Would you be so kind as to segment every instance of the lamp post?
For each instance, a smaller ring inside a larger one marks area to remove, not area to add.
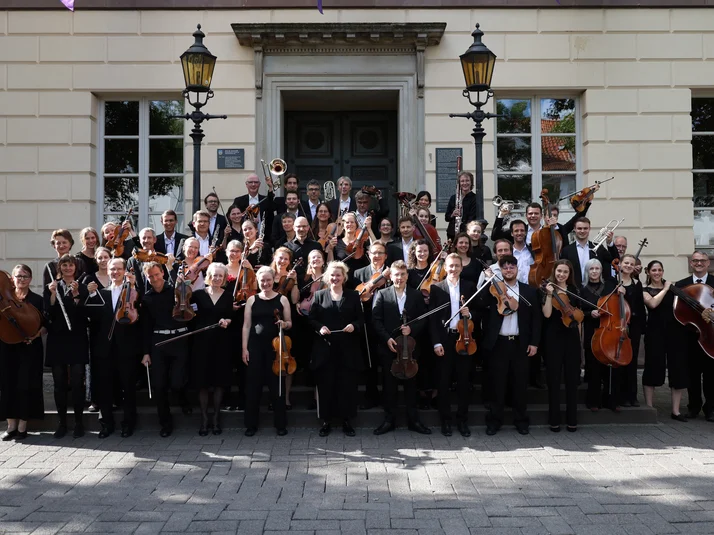
[[[496,55],[483,44],[481,39],[484,34],[480,29],[480,25],[476,23],[476,27],[472,34],[474,42],[460,58],[466,86],[462,94],[476,110],[465,114],[449,114],[449,117],[459,117],[471,119],[476,123],[471,134],[475,141],[476,164],[475,173],[475,181],[477,200],[477,218],[484,218],[483,179],[483,140],[485,132],[482,126],[483,120],[499,117],[499,115],[485,112],[481,109],[493,95],[491,84],[496,59]],[[476,92],[476,101],[471,100],[470,92]],[[485,92],[485,99],[481,101],[480,92]]]
[[[201,108],[207,104],[208,100],[214,96],[214,92],[210,87],[217,57],[212,55],[203,43],[204,34],[199,23],[193,35],[195,42],[180,56],[185,83],[185,88],[181,94],[195,110],[191,113],[173,117],[193,121],[194,125],[190,135],[193,140],[194,154],[192,196],[193,194],[192,205],[194,213],[200,209],[201,185],[200,167],[201,163],[201,145],[204,135],[201,125],[202,122],[217,118],[227,119],[227,115],[212,115],[202,112]],[[196,93],[195,101],[191,100],[191,92]],[[201,95],[205,95],[205,100],[201,101]]]

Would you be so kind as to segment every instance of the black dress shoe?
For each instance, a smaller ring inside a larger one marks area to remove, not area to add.
[[[711,412],[706,415],[706,421],[710,422],[714,422],[714,412]]]
[[[54,434],[54,438],[59,439],[63,438],[66,434],[67,433],[67,429],[66,424],[63,424],[61,422]]]
[[[461,422],[457,423],[457,428],[460,433],[463,437],[469,437],[471,436],[471,432],[468,426],[465,422]]]
[[[558,426],[550,426],[550,431],[553,432],[557,433],[560,432],[561,428],[560,425],[556,425]]]
[[[632,407],[636,407],[636,408],[641,406],[639,402],[636,399],[632,401],[631,400],[630,404]]]
[[[571,426],[567,425],[566,428],[568,432],[577,432],[577,426]]]
[[[85,434],[85,430],[83,424],[78,422],[77,424],[76,422],[73,432],[73,437],[76,438],[80,438],[84,436]]]
[[[369,410],[377,406],[378,404],[377,402],[368,399],[363,402],[359,407],[360,410]]]
[[[202,424],[200,428],[199,429],[198,434],[203,437],[208,436],[209,432],[206,424]]]
[[[698,412],[688,411],[686,415],[686,418],[689,419],[696,419],[698,415]]]
[[[421,434],[428,435],[432,434],[432,430],[420,422],[414,422],[416,423],[411,423],[407,426],[410,431],[413,431]]]
[[[319,436],[321,437],[325,437],[329,435],[331,431],[331,424],[326,422],[325,421],[319,431]]]
[[[308,404],[306,408],[311,411],[317,409],[317,403],[315,399],[312,399]]]
[[[283,436],[287,435],[288,432],[286,428],[280,428],[276,430],[277,436]]]
[[[222,433],[222,427],[219,421],[214,426],[212,431],[213,435],[221,435]]]
[[[671,419],[682,422],[688,422],[688,419],[682,414],[677,414],[671,413]]]
[[[343,425],[343,432],[346,436],[350,437],[354,437],[356,433],[349,420],[344,420]]]
[[[528,435],[529,433],[529,428],[527,427],[517,427],[517,430],[519,434],[524,435]]]
[[[248,437],[251,437],[255,435],[257,431],[257,428],[252,427],[245,429],[244,435]]]
[[[114,428],[113,426],[109,426],[103,425],[98,435],[99,438],[102,439],[109,437],[110,435],[114,433]]]
[[[498,428],[494,426],[487,426],[486,430],[486,434],[490,436],[491,436],[495,435],[498,431]]]
[[[26,430],[21,432],[18,431],[17,435],[15,436],[15,440],[18,441],[24,440],[28,437],[28,433]]]
[[[534,381],[530,383],[530,386],[537,389],[542,390],[546,389],[546,386],[542,383],[539,381]]]
[[[395,426],[393,422],[388,421],[384,421],[378,428],[374,429],[373,434],[378,435],[382,435],[394,430]]]
[[[629,401],[623,401],[621,404],[622,407],[628,408],[632,407],[632,403]]]
[[[181,409],[183,414],[185,415],[189,415],[192,414],[193,411],[191,405],[182,405]]]
[[[16,428],[15,430],[9,431],[4,432],[0,440],[5,441],[9,441],[11,440],[18,435],[19,432]]]
[[[443,422],[441,426],[441,431],[442,435],[448,437],[452,436],[452,427],[450,422]]]
[[[160,436],[163,438],[169,437],[172,433],[173,429],[171,425],[165,425],[161,427],[160,432]]]
[[[121,433],[121,437],[123,438],[127,438],[133,435],[134,429],[133,431],[133,426],[129,425],[122,425]]]

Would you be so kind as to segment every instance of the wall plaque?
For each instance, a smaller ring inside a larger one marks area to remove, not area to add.
[[[245,149],[217,149],[217,169],[245,169]]]

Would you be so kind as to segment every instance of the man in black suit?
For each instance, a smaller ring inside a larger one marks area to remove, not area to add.
[[[528,224],[526,240],[526,244],[530,246],[533,232],[540,230],[543,226],[543,208],[539,203],[534,202],[527,205],[526,212],[526,217]],[[562,235],[564,245],[569,242],[568,236],[573,230],[576,220],[580,217],[585,216],[592,203],[587,203],[583,212],[576,212],[570,220],[563,225],[559,225],[555,216],[546,218],[547,224],[556,226],[556,230]],[[503,230],[504,218],[511,212],[505,205],[499,210],[499,214],[494,223],[491,235],[492,242],[502,238],[510,239],[513,243],[513,237],[509,230]]]
[[[179,251],[178,246],[181,241],[189,237],[189,236],[176,232],[175,229],[177,222],[177,215],[175,211],[171,210],[165,210],[161,216],[161,222],[165,232],[156,236],[155,251],[162,253],[177,256]]]
[[[295,238],[283,244],[293,253],[293,263],[302,258],[302,266],[299,271],[299,276],[305,273],[308,263],[308,257],[311,251],[316,250],[322,250],[320,243],[310,238],[309,237],[309,226],[305,217],[301,216],[294,221]]]
[[[87,288],[90,293],[87,310],[93,324],[97,325],[96,341],[92,349],[92,377],[95,400],[101,412],[101,430],[98,438],[106,438],[114,432],[115,424],[112,408],[112,397],[114,381],[117,371],[123,393],[123,404],[124,418],[121,424],[121,436],[125,438],[133,434],[136,421],[136,370],[141,359],[140,352],[141,333],[139,321],[124,324],[114,320],[125,276],[132,286],[132,291],[136,292],[135,277],[132,273],[127,274],[125,261],[121,258],[115,258],[109,261],[108,270],[111,281],[109,288],[98,290],[95,282],[90,283]]]
[[[429,305],[431,310],[450,303],[438,312],[430,316],[431,337],[439,368],[438,402],[441,421],[441,431],[444,436],[452,436],[451,421],[452,417],[449,391],[453,376],[456,376],[458,408],[456,416],[457,428],[463,437],[471,436],[468,425],[469,385],[469,373],[473,360],[472,356],[457,354],[456,345],[459,334],[457,329],[460,317],[471,317],[470,308],[461,306],[461,297],[467,300],[477,291],[474,283],[459,278],[463,267],[459,254],[451,253],[445,259],[446,280],[432,285],[430,290]],[[444,325],[451,318],[449,323]]]
[[[688,395],[689,401],[687,418],[694,419],[702,410],[707,421],[714,422],[714,360],[704,352],[698,342],[699,336],[698,332],[690,328],[681,327],[682,340],[686,340],[681,358],[687,358],[689,376]],[[694,284],[704,284],[714,288],[714,277],[708,274],[710,260],[706,252],[700,251],[694,251],[690,258],[690,267],[694,274],[679,281],[674,285],[680,289]]]
[[[307,195],[308,199],[306,203],[302,203],[302,207],[310,225],[311,225],[316,216],[318,207],[320,203],[321,184],[317,180],[313,179],[307,183]],[[333,218],[337,218],[337,214],[332,213]]]
[[[471,221],[476,220],[479,216],[477,206],[477,195],[472,191],[474,186],[474,177],[470,172],[462,171],[458,176],[458,183],[461,190],[461,224],[459,229],[455,229],[455,218],[460,214],[456,207],[456,194],[452,195],[448,202],[445,214],[445,219],[448,223],[447,230],[447,239],[453,239],[456,233],[465,231],[467,224]]]
[[[355,200],[350,195],[352,187],[352,182],[350,178],[342,175],[337,182],[337,188],[339,195],[337,198],[330,201],[329,206],[334,218],[336,218],[342,213],[349,212],[353,212],[357,210],[357,206]]]
[[[364,403],[359,407],[363,410],[367,410],[379,404],[378,377],[378,338],[372,322],[372,313],[373,297],[363,303],[366,330],[365,350],[363,354],[365,358],[366,388]],[[386,264],[386,247],[380,242],[376,242],[369,247],[370,265],[356,270],[352,282],[356,285],[363,283],[368,283],[375,274],[382,273],[386,279],[390,280],[390,271]]]
[[[275,208],[274,203],[273,182],[268,176],[265,181],[268,185],[268,192],[267,196],[259,194],[260,182],[258,175],[250,173],[245,182],[248,193],[234,199],[233,204],[239,208],[243,212],[251,205],[259,204],[259,215],[256,219],[256,224],[259,229],[261,219],[265,221],[265,225],[266,231],[272,229],[273,220]]]
[[[512,402],[514,423],[519,433],[524,435],[529,433],[529,421],[526,410],[527,405],[526,394],[528,383],[528,359],[536,354],[540,340],[542,319],[541,304],[537,290],[517,281],[518,266],[516,258],[511,255],[505,255],[499,259],[498,263],[508,291],[519,296],[519,305],[517,311],[507,316],[503,316],[498,312],[496,299],[485,289],[481,303],[487,308],[486,325],[482,345],[487,352],[489,374],[488,379],[491,389],[491,401],[490,410],[486,417],[487,435],[493,435],[502,427],[504,406],[509,376],[512,377]]]
[[[387,265],[391,266],[393,262],[400,260],[407,261],[409,248],[415,239],[413,238],[414,228],[413,219],[409,216],[404,216],[399,219],[398,224],[399,234],[394,241],[388,244],[387,255]]]
[[[278,212],[278,216],[274,220],[271,232],[271,243],[278,245],[284,243],[286,240],[286,234],[282,225],[282,214],[287,213],[292,214],[294,220],[304,215],[299,205],[299,197],[297,192],[288,192],[284,198],[285,208],[282,212]]]
[[[577,287],[580,288],[584,282],[588,280],[588,274],[584,272],[585,263],[592,258],[598,258],[603,267],[603,278],[612,280],[611,271],[608,267],[614,258],[619,258],[618,252],[613,242],[613,233],[609,232],[607,236],[607,246],[602,246],[598,248],[597,252],[593,251],[594,244],[589,239],[591,223],[588,218],[583,216],[577,219],[574,225],[575,241],[563,247],[560,258],[569,260],[573,266],[574,270],[574,280]]]
[[[227,221],[225,216],[217,213],[220,203],[219,196],[211,191],[204,199],[205,210],[209,215],[209,240],[213,239],[215,233],[218,232],[217,244],[222,243],[224,233],[227,226]],[[192,232],[196,232],[193,221],[188,224],[188,225]]]
[[[411,336],[416,340],[425,325],[425,320],[418,321],[409,326],[402,326],[402,313],[409,321],[422,315],[426,309],[423,297],[420,292],[407,286],[408,273],[406,264],[401,260],[397,260],[390,268],[393,285],[378,291],[374,299],[372,314],[373,327],[379,339],[378,349],[383,369],[383,404],[385,415],[385,421],[373,431],[375,435],[382,435],[396,428],[395,415],[399,381],[391,372],[391,367],[395,358],[400,358],[395,337],[399,331],[404,337]],[[408,429],[423,434],[431,434],[431,430],[427,428],[420,422],[417,409],[417,391],[416,378],[402,380],[407,411]],[[416,348],[414,358],[420,349]]]
[[[294,192],[299,194],[299,178],[293,173],[284,174],[283,180],[284,192],[284,196],[276,196],[274,199],[274,204],[277,216],[279,215],[287,210],[286,202],[288,193]]]
[[[370,206],[372,202],[372,195],[360,191],[355,194],[355,203],[357,208],[355,212],[358,224],[361,228],[365,221],[370,215]],[[380,235],[379,227],[381,220],[389,216],[389,207],[386,199],[384,199],[379,189],[376,197],[378,206],[371,218],[371,231],[376,236]]]

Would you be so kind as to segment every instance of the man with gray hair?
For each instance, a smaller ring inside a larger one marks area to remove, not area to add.
[[[338,198],[331,201],[329,205],[333,215],[336,219],[341,213],[352,212],[357,210],[357,206],[354,199],[350,195],[352,187],[352,182],[350,178],[346,176],[343,176],[338,179],[336,186],[339,194]]]

